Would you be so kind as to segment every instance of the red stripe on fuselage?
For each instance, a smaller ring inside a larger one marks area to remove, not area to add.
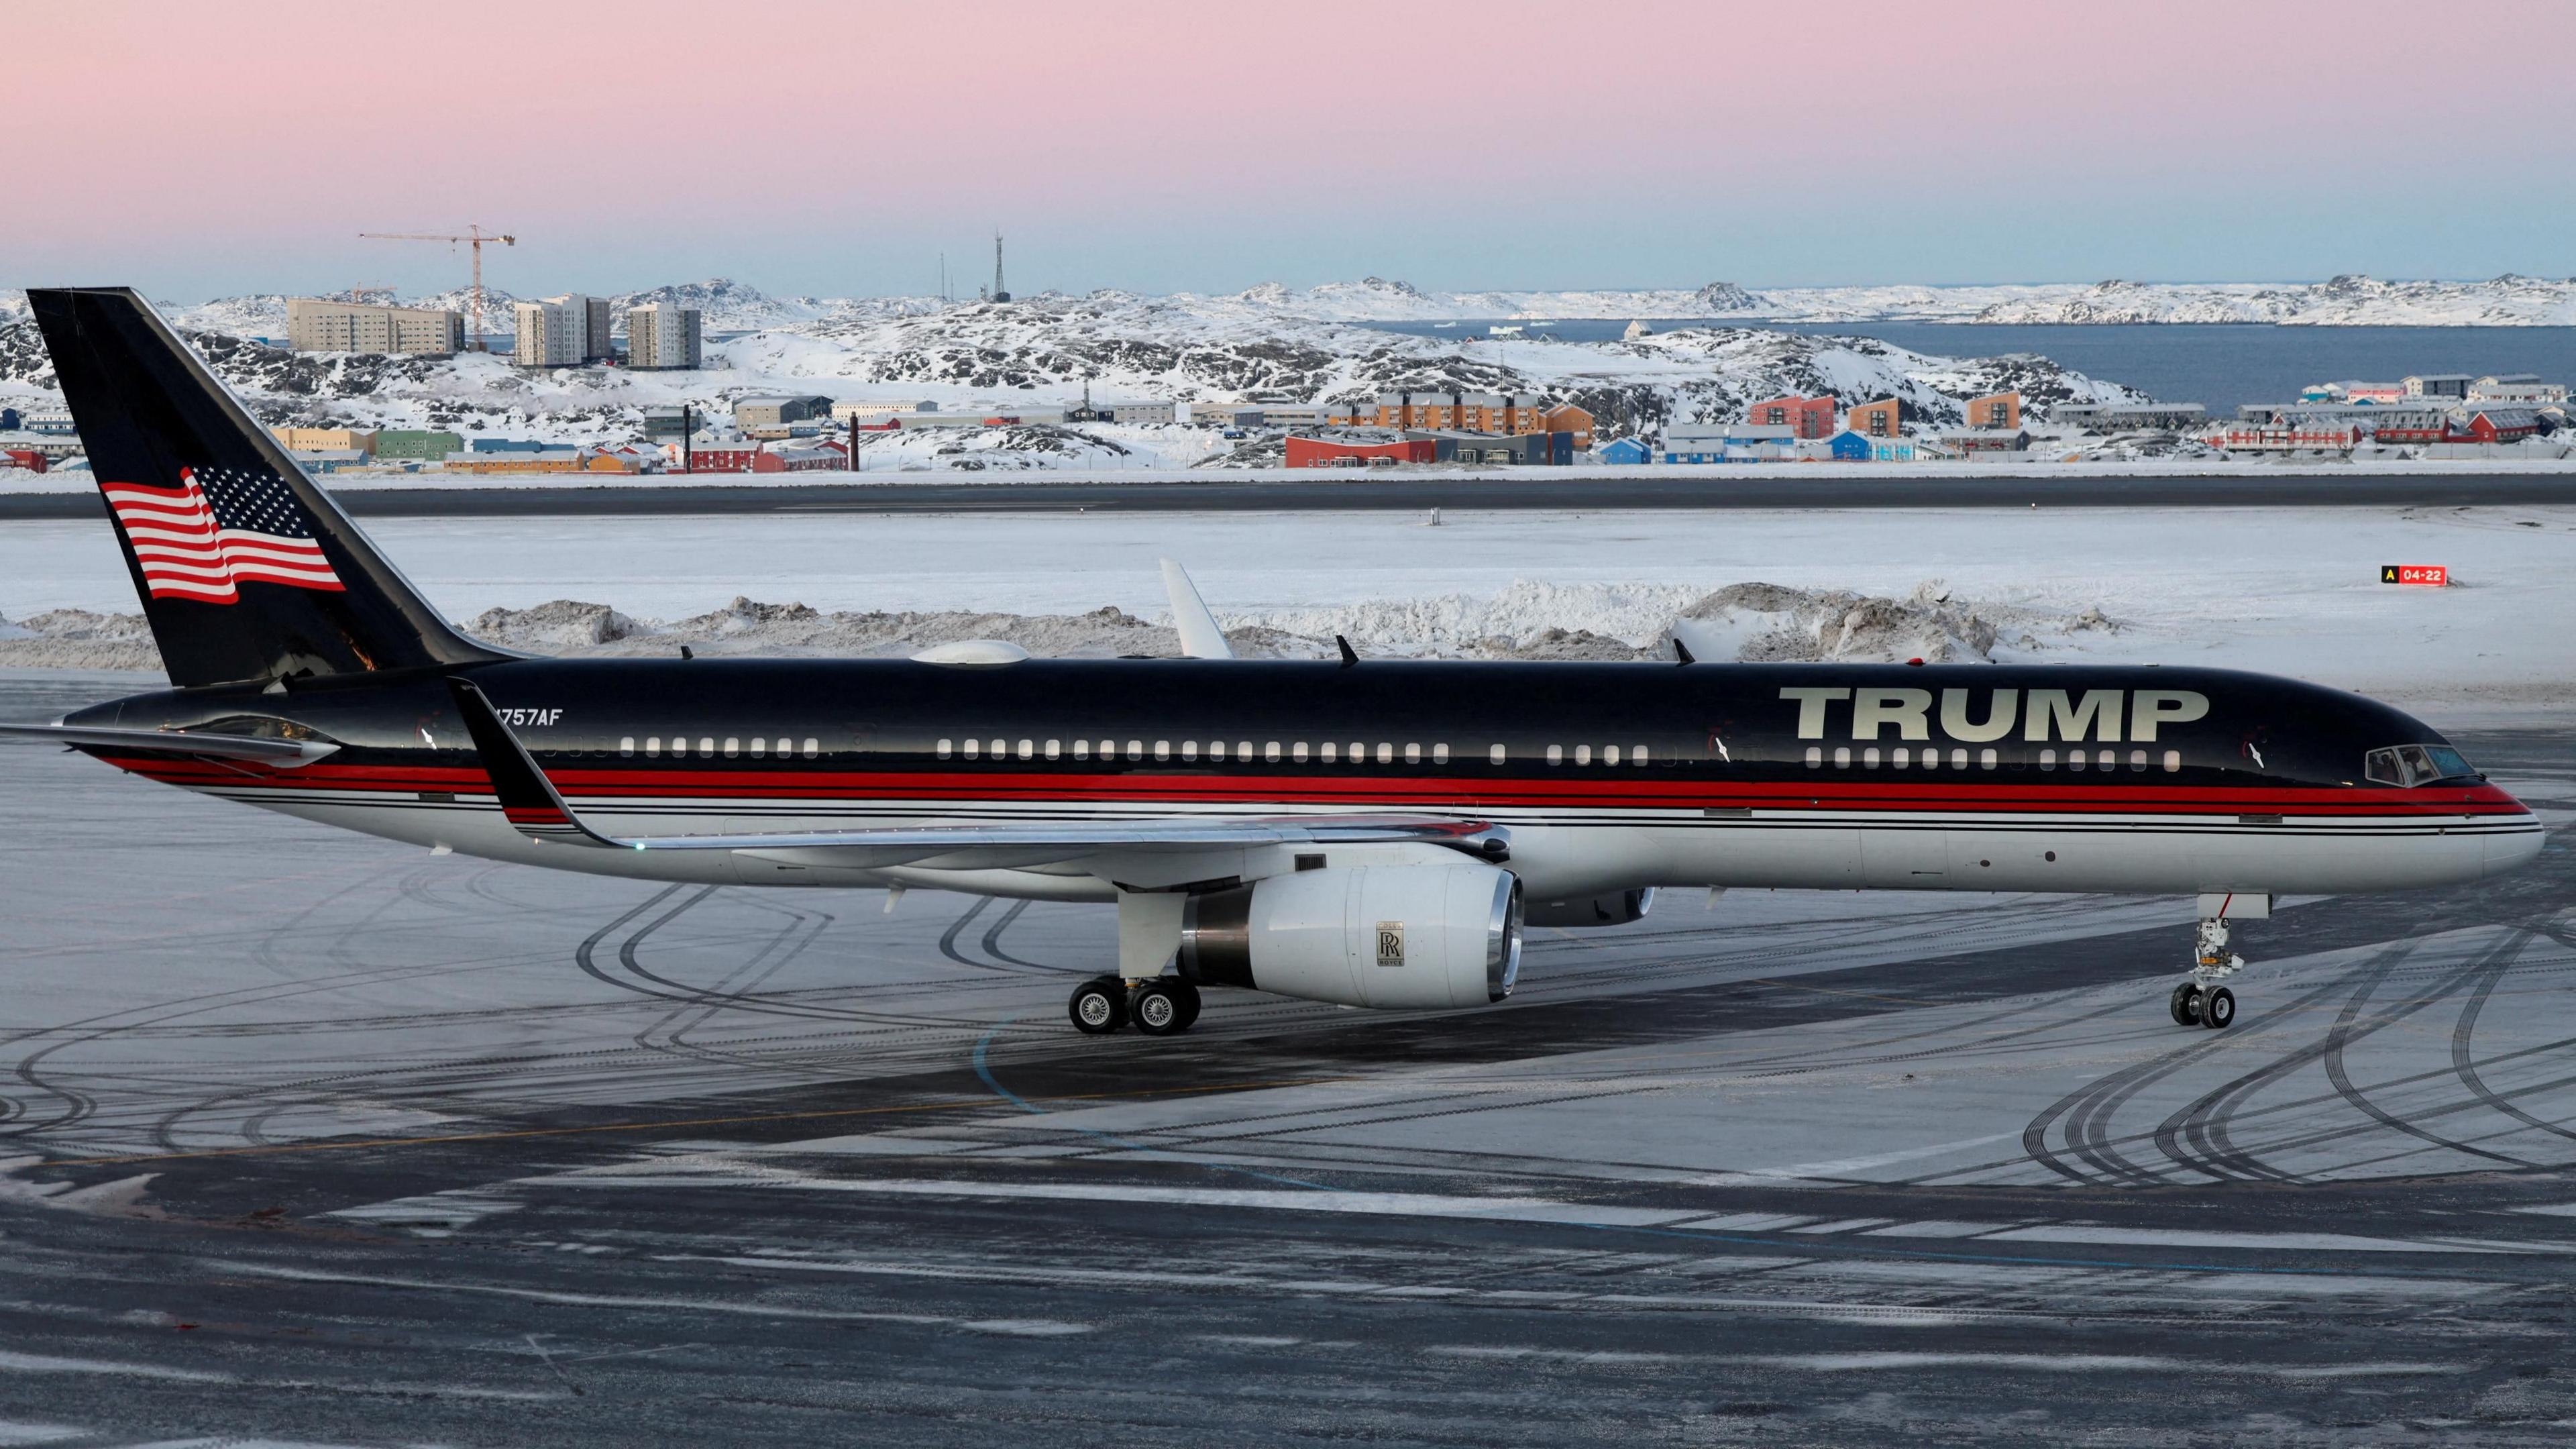
[[[2321,815],[2503,815],[2527,813],[2519,802],[2494,785],[2408,790],[2382,788],[2099,784],[2070,780],[2062,784],[1967,778],[1916,783],[1873,780],[1768,781],[1530,778],[1473,781],[1425,776],[1320,778],[1290,774],[1232,775],[1134,770],[1108,775],[1048,772],[638,769],[558,767],[548,775],[569,799],[712,799],[774,802],[905,800],[1002,803],[1040,801],[1141,804],[1341,805],[1364,809],[1404,808],[1472,811],[1497,807],[1734,808],[2206,815],[2255,811]],[[491,792],[489,778],[478,768],[320,762],[289,771],[102,753],[100,757],[134,773],[181,786],[240,786],[246,779],[298,790]]]

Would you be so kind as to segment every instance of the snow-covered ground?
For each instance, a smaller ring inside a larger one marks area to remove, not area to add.
[[[781,634],[722,622],[736,597],[823,610],[973,614],[975,632],[1011,632],[1004,615],[1070,617],[1110,607],[1149,621],[1167,616],[1156,560],[1183,559],[1224,625],[1278,636],[1282,653],[1339,631],[1372,653],[1554,652],[1547,631],[1653,649],[1676,624],[1712,658],[1729,657],[1783,627],[1821,631],[1828,654],[1847,623],[1837,590],[1868,616],[1848,657],[1895,657],[1987,630],[1986,657],[2019,661],[2160,661],[2280,671],[2407,702],[2531,708],[2576,698],[2576,507],[2538,509],[2032,510],[1727,513],[1448,513],[1436,529],[1418,514],[825,516],[797,518],[378,520],[369,531],[450,618],[568,599],[607,605],[635,619],[686,620],[730,634],[732,648],[830,649],[840,637],[807,621]],[[0,614],[14,621],[63,607],[129,615],[137,607],[106,527],[66,521],[0,528]],[[2377,584],[2381,563],[2448,564],[2457,584],[2444,590]],[[1758,582],[1799,591],[1774,607],[1728,587]]]
[[[1376,277],[1298,289],[1268,282],[1236,293],[1180,294],[1154,299],[1217,321],[1257,325],[1284,319],[1317,322],[1610,318],[1763,320],[1802,323],[1905,320],[1997,323],[2136,322],[2268,322],[2289,325],[2511,326],[2576,324],[2576,281],[2506,275],[2486,280],[2403,281],[2348,274],[2317,282],[2102,282],[1977,285],[1886,284],[1755,288],[1717,281],[1696,288],[1439,291]],[[735,332],[938,311],[946,304],[933,297],[771,297],[738,280],[718,278],[621,294],[611,300],[622,309],[656,299],[701,308],[710,331]],[[170,309],[181,325],[235,333],[278,336],[284,328],[284,294],[259,294]],[[512,293],[487,287],[487,326],[503,332]],[[420,301],[425,305],[463,308],[462,289]],[[1148,300],[1105,290],[1087,300]],[[0,293],[0,320],[9,316],[16,296]]]

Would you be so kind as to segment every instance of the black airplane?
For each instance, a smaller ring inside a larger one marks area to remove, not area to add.
[[[1593,664],[1239,659],[1188,597],[1183,635],[1199,658],[1044,661],[990,640],[941,647],[911,659],[547,659],[495,648],[450,627],[131,289],[38,289],[28,293],[173,686],[19,728],[162,782],[439,850],[634,879],[771,886],[947,889],[1036,900],[1117,903],[1118,965],[1075,989],[1068,1013],[1082,1031],[1186,1031],[1208,985],[1380,1008],[1480,1007],[1513,990],[1524,926],[1609,927],[1642,918],[1663,886],[2108,892],[2196,896],[2199,950],[2169,1003],[2177,1024],[2224,1027],[2235,1017],[2229,923],[2266,916],[2275,894],[2375,891],[2472,881],[2529,862],[2543,843],[2536,819],[2426,725],[2371,699],[2289,679],[2203,668],[1792,664]]]

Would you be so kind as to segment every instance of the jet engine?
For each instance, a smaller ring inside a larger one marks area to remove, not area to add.
[[[1246,987],[1309,1000],[1381,1008],[1479,1007],[1508,997],[1516,980],[1522,945],[1522,895],[1516,875],[1490,865],[1463,861],[1458,865],[1363,866],[1302,871],[1189,898],[1178,959],[1180,974],[1196,984]]]
[[[1631,923],[1644,918],[1651,910],[1656,888],[1644,887],[1595,896],[1554,900],[1531,899],[1527,904],[1526,921],[1528,925],[1567,928],[1604,927]]]

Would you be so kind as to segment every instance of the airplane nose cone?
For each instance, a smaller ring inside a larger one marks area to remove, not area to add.
[[[2545,833],[2537,828],[2526,833],[2487,836],[2483,844],[2483,875],[2491,877],[2504,874],[2527,865],[2540,854],[2545,844]]]

